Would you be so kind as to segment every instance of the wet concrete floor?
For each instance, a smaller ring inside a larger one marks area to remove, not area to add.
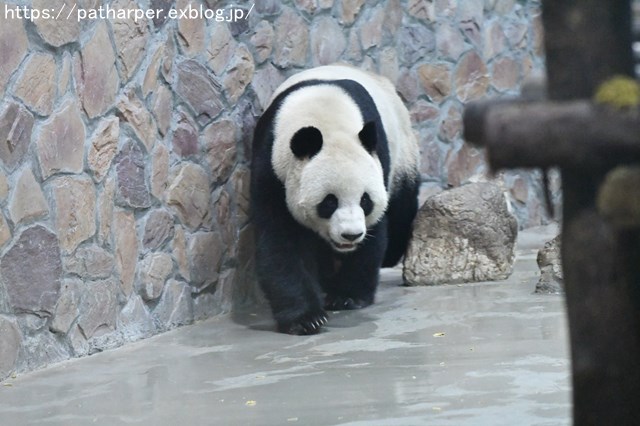
[[[91,357],[70,361],[0,383],[0,425],[119,425],[403,425],[570,425],[570,370],[563,296],[532,294],[538,272],[535,262],[537,248],[554,234],[550,228],[521,232],[516,270],[509,280],[501,282],[414,288],[401,287],[399,270],[385,270],[376,305],[360,311],[332,313],[326,331],[316,336],[304,337],[275,334],[269,316],[262,311],[219,317]]]

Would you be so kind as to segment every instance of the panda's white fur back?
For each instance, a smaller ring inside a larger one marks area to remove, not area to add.
[[[388,79],[347,65],[327,65],[303,71],[292,76],[279,86],[273,95],[272,100],[288,88],[303,81],[314,80],[334,80],[349,79],[361,84],[371,96],[381,117],[382,123],[387,137],[390,157],[390,168],[389,193],[394,193],[396,187],[402,178],[409,176],[414,177],[418,176],[419,150],[411,125],[409,114],[393,85]],[[337,87],[331,87],[335,92],[329,93],[328,86],[322,86],[315,94],[322,96],[322,91],[327,90],[326,103],[327,120],[332,120],[335,126],[335,117],[345,117],[340,123],[350,124],[361,129],[363,124],[358,108],[354,101]],[[304,118],[304,114],[292,109],[296,114],[279,114],[280,116]],[[298,122],[290,122],[286,125],[299,129],[302,123]],[[309,91],[303,96],[308,99]],[[296,107],[300,106],[303,102],[297,102]],[[274,157],[274,165],[277,164]]]

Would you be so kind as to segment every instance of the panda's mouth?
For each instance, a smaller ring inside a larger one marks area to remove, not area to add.
[[[336,251],[341,252],[349,252],[354,250],[358,247],[356,243],[338,243],[334,241],[331,241],[332,245]]]

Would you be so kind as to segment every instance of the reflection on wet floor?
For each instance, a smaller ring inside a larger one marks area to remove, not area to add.
[[[0,388],[0,423],[63,425],[110,424],[331,425],[559,425],[570,424],[570,375],[563,296],[532,294],[536,278],[535,251],[549,236],[545,230],[521,235],[516,272],[505,282],[413,288],[397,286],[401,279],[399,270],[385,270],[377,304],[364,310],[332,313],[325,332],[314,336],[291,336],[274,333],[272,321],[264,308],[213,319],[121,348],[83,359],[70,361],[7,381]]]

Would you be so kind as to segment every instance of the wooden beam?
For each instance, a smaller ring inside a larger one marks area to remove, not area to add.
[[[619,164],[640,162],[640,111],[619,111],[608,107],[595,105],[588,101],[556,102],[525,102],[512,101],[486,101],[469,104],[464,111],[463,122],[465,139],[477,145],[489,148],[487,153],[490,166],[495,170],[512,167],[537,167],[546,168],[558,166],[573,169],[581,168],[595,170],[605,170]]]

